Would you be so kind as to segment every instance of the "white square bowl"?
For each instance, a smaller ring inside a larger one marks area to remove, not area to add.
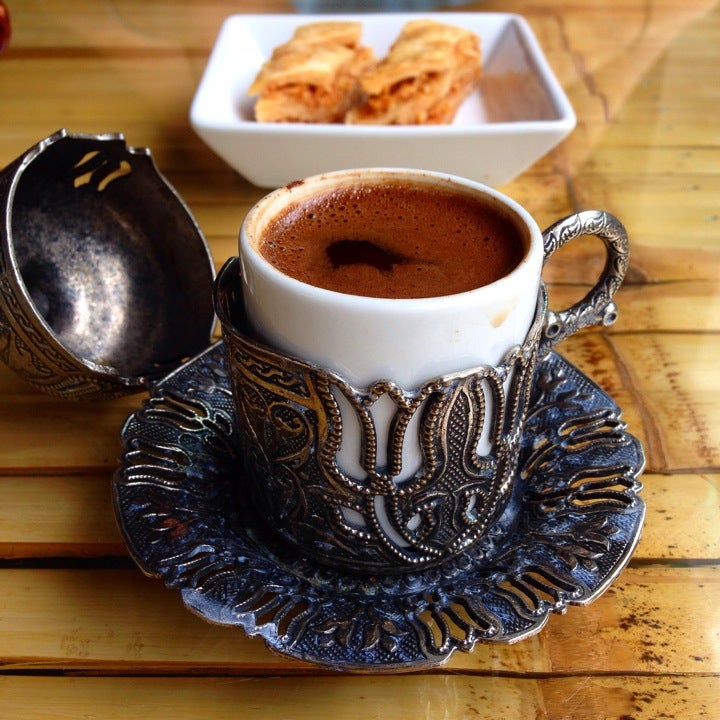
[[[338,169],[365,167],[409,167],[450,173],[495,186],[509,182],[569,134],[576,122],[573,109],[547,62],[527,22],[521,16],[507,13],[443,13],[338,15],[237,15],[225,19],[191,106],[190,121],[196,132],[218,155],[253,184],[262,187],[277,187],[308,176]],[[338,124],[260,123],[253,119],[253,101],[246,92],[261,66],[276,46],[288,40],[298,25],[323,20],[357,20],[363,24],[362,42],[373,47],[378,57],[383,57],[407,20],[428,18],[470,29],[480,35],[484,78],[480,89],[467,98],[450,125],[414,126],[371,126]],[[501,78],[509,72],[533,92],[503,99]],[[503,100],[509,111],[503,116]]]

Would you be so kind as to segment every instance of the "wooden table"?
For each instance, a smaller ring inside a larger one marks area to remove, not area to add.
[[[119,428],[143,396],[96,404],[73,404],[40,393],[0,366],[0,715],[4,718],[188,718],[192,717],[607,718],[720,717],[720,124],[720,13],[716,0],[490,0],[467,5],[472,11],[518,11],[528,19],[578,114],[578,126],[567,140],[502,190],[526,205],[542,226],[577,209],[597,207],[611,211],[626,223],[633,243],[629,276],[618,297],[621,318],[613,328],[581,334],[563,343],[560,351],[614,397],[648,454],[643,495],[649,509],[643,536],[629,567],[596,602],[552,618],[540,634],[515,645],[482,645],[433,671],[392,675],[340,675],[270,653],[261,640],[206,623],[185,610],[178,593],[143,575],[130,560],[114,522],[109,485],[119,452]],[[188,124],[188,108],[223,17],[239,11],[293,12],[283,0],[183,2],[9,0],[14,36],[0,59],[0,166],[62,126],[76,132],[123,131],[130,145],[150,147],[158,165],[191,208],[208,239],[217,266],[234,253],[238,227],[247,209],[266,192],[238,177],[199,140]],[[546,272],[557,305],[578,296],[596,269],[596,248],[580,243],[560,255]]]

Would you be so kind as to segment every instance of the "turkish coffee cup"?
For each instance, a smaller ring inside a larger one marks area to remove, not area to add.
[[[494,189],[462,178],[421,170],[382,168],[333,172],[294,182],[265,196],[247,214],[240,231],[238,257],[228,260],[215,281],[215,307],[222,327],[245,466],[237,492],[267,527],[311,560],[348,570],[378,574],[418,570],[441,564],[472,550],[498,523],[516,484],[519,449],[537,362],[562,339],[587,326],[612,324],[617,316],[613,296],[623,280],[628,260],[628,237],[619,220],[604,211],[584,211],[562,219],[543,233],[525,208]],[[592,290],[574,306],[551,313],[541,275],[544,264],[564,243],[586,234],[603,240],[607,262]]]

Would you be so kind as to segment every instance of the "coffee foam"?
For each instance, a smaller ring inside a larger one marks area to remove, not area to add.
[[[263,229],[258,249],[264,258],[282,273],[308,284],[350,294],[392,298],[432,297],[463,292],[488,284],[509,273],[523,259],[527,239],[512,217],[486,199],[434,187],[401,183],[364,184],[359,183],[302,198],[277,214]]]

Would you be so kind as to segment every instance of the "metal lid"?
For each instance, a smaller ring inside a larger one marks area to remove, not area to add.
[[[212,293],[214,266],[206,241],[186,205],[156,167],[148,149],[127,147],[122,134],[82,135],[61,130],[37,144],[0,172],[0,207],[4,216],[0,230],[0,358],[29,382],[47,392],[73,399],[103,399],[139,391],[209,346],[214,324]]]

